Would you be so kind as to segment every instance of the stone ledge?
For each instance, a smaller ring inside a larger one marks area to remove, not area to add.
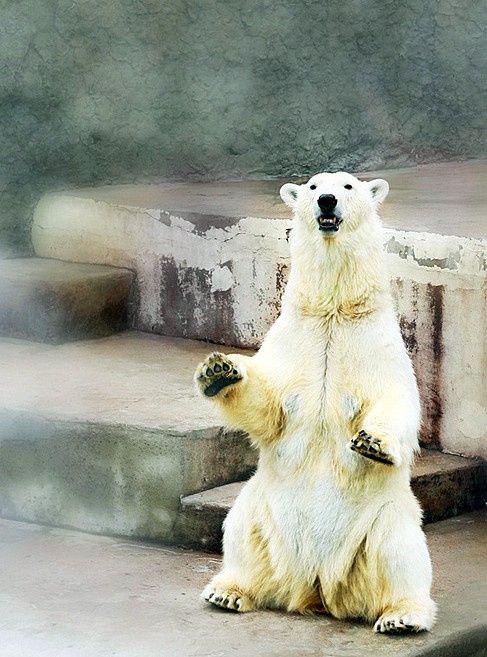
[[[46,257],[127,267],[137,272],[140,295],[140,307],[135,318],[135,328],[146,331],[245,347],[257,347],[279,312],[281,295],[287,279],[289,256],[285,233],[292,215],[279,196],[280,180],[217,183],[166,183],[154,185],[125,185],[73,191],[44,196],[36,208],[32,234],[33,244],[37,254]],[[487,216],[483,209],[487,201],[482,179],[487,173],[487,162],[461,162],[363,174],[366,179],[382,175],[390,181],[391,192],[380,212],[385,225],[385,246],[391,279],[410,280],[418,285],[441,286],[480,291],[484,287],[487,263]]]

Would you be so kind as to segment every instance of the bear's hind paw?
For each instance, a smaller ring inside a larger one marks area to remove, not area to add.
[[[391,612],[383,614],[375,623],[374,630],[377,633],[394,634],[410,632],[415,633],[430,630],[434,620],[428,617],[428,614],[417,611],[408,612],[404,610],[403,613],[399,612],[395,613]]]
[[[387,465],[395,465],[395,458],[384,448],[381,439],[373,437],[363,430],[360,430],[351,440],[350,447],[352,451],[354,451],[367,458]]]
[[[254,608],[251,599],[234,590],[229,590],[217,588],[210,585],[205,588],[202,594],[202,598],[206,601],[216,606],[227,610],[239,612],[245,612]]]
[[[213,397],[226,387],[237,383],[242,380],[243,376],[239,367],[226,356],[219,352],[213,352],[198,367],[195,374],[195,380],[198,387],[202,394],[208,397]]]

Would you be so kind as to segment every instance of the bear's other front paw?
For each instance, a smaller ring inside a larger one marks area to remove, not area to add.
[[[242,380],[243,376],[238,366],[225,355],[219,352],[213,352],[198,367],[195,374],[195,380],[198,387],[203,394],[208,397],[213,397],[226,387],[237,383]]]
[[[365,457],[378,462],[389,465],[395,465],[395,458],[385,449],[381,440],[373,437],[363,430],[361,430],[351,439],[350,448]]]

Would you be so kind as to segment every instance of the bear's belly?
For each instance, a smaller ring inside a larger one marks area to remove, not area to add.
[[[278,572],[285,567],[287,576],[312,583],[324,568],[332,579],[338,579],[343,575],[342,569],[358,549],[384,502],[384,498],[376,497],[364,503],[343,490],[331,475],[323,473],[311,482],[307,473],[302,473],[291,480],[273,481],[271,485],[268,479],[257,488],[259,524],[269,551],[269,555],[278,576],[285,576]]]

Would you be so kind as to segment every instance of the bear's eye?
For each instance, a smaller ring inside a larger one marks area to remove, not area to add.
[[[310,185],[310,190],[314,190],[316,189],[316,185],[315,184],[311,184],[313,185]]]
[[[352,185],[350,184],[346,184],[345,183],[344,188],[348,190],[352,189]]]

